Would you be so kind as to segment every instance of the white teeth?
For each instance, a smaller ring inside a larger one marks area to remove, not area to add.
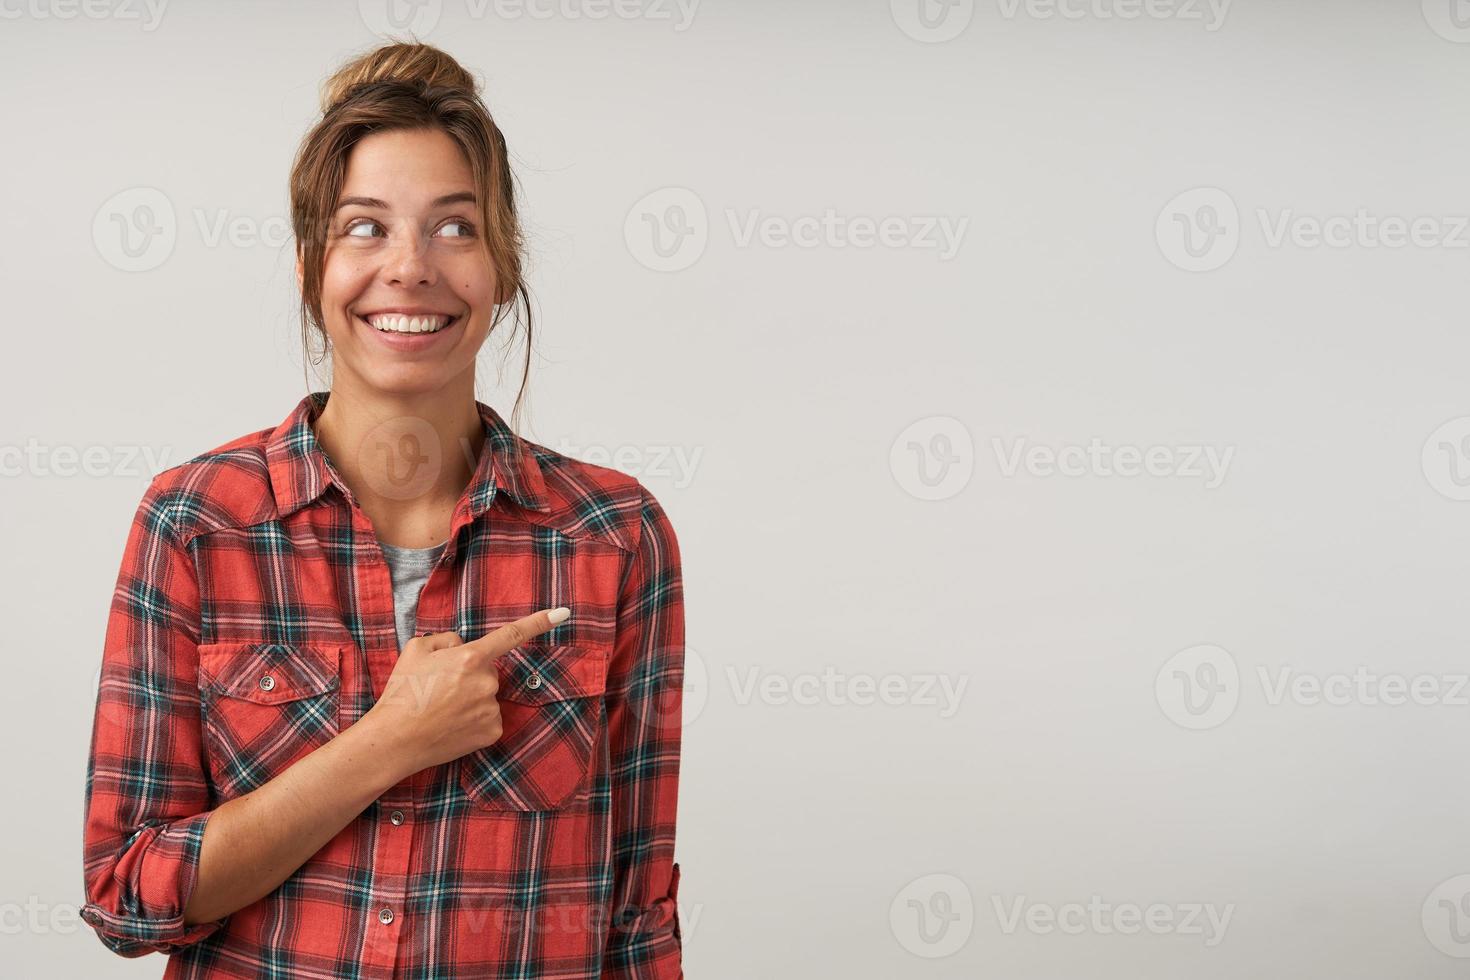
[[[366,318],[369,323],[378,330],[386,332],[411,333],[434,332],[451,323],[452,317],[442,315],[406,316],[395,314],[379,314]]]

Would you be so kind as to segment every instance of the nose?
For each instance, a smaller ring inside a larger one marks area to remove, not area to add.
[[[401,235],[395,243],[391,243],[386,255],[383,273],[389,284],[406,285],[431,285],[436,277],[435,269],[429,259],[426,245],[417,234]]]

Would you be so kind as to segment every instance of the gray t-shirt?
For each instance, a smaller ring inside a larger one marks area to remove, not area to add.
[[[408,548],[379,543],[389,568],[394,592],[395,617],[400,652],[414,635],[416,627],[416,614],[419,597],[433,567],[446,547],[448,542],[425,548]]]

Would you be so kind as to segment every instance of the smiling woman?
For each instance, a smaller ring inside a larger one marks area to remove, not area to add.
[[[323,328],[342,371],[358,375],[352,382],[380,387],[438,387],[470,366],[491,329],[491,311],[497,307],[495,260],[485,252],[476,215],[476,193],[466,190],[434,195],[438,187],[468,186],[474,178],[456,144],[439,129],[414,129],[377,133],[361,138],[353,152],[339,203],[329,225],[328,248],[333,260],[324,264],[319,299]],[[425,298],[407,306],[397,292],[405,282],[425,286]],[[356,187],[374,187],[387,198],[352,193]],[[416,171],[406,171],[400,163],[407,158],[421,161]],[[305,287],[305,257],[298,259],[298,279]],[[441,353],[438,345],[454,344]]]
[[[419,43],[392,43],[350,62],[326,84],[322,119],[304,138],[289,181],[305,346],[331,355],[331,391],[310,391],[280,424],[239,437],[157,475],[146,491],[129,533],[106,633],[86,791],[84,919],[116,954],[169,953],[165,978],[279,976],[681,977],[683,937],[676,905],[681,868],[674,861],[685,630],[679,545],[664,510],[636,478],[529,442],[475,394],[477,352],[512,312],[532,335],[519,225],[504,141],[467,72],[445,52]]]
[[[465,69],[438,49],[416,43],[386,47],[341,69],[323,89],[323,120],[304,140],[293,165],[290,184],[293,227],[299,243],[297,265],[305,349],[333,350],[334,379],[381,388],[432,390],[473,367],[475,356],[493,328],[515,307],[526,330],[526,359],[516,409],[527,383],[533,326],[529,295],[523,274],[523,240],[504,137],[476,93],[477,85]],[[448,334],[433,341],[403,335],[446,325],[426,318],[449,317]],[[417,303],[404,305],[403,288],[422,285]],[[387,314],[421,318],[406,323]]]

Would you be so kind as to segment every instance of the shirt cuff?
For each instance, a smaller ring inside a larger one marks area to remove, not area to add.
[[[677,898],[680,875],[679,863],[673,863],[668,894],[642,909],[620,911],[610,930],[604,957],[602,977],[606,980],[682,980],[682,931],[678,915]]]
[[[228,915],[212,921],[185,924],[183,911],[196,883],[204,826],[213,811],[208,811],[153,831],[152,840],[136,840],[113,865],[106,887],[100,887],[94,901],[85,902],[79,914],[96,932],[105,947],[124,957],[137,957],[152,952],[173,953],[206,938],[228,923]]]

